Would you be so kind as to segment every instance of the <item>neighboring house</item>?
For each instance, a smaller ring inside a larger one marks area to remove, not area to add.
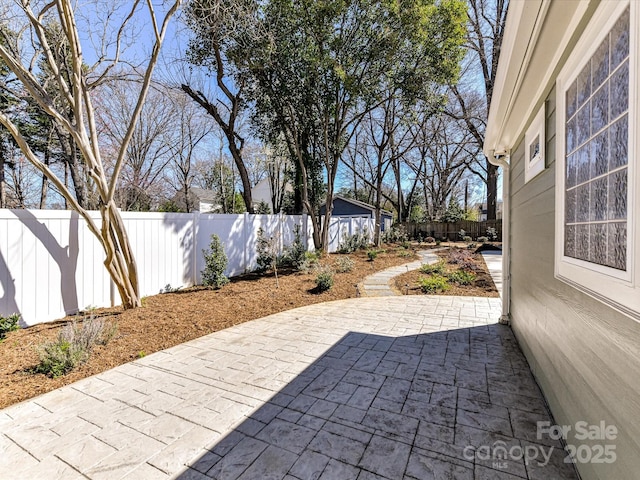
[[[640,2],[635,0],[594,1],[511,0],[486,133],[484,153],[504,169],[504,319],[509,321],[558,424],[570,427],[565,443],[579,447],[577,466],[583,479],[638,479],[640,468],[640,37]],[[588,441],[576,436],[585,425],[597,427],[600,437]],[[600,426],[610,426],[605,439]]]
[[[268,177],[263,179],[259,182],[251,189],[253,206],[257,208],[260,203],[263,202],[270,207],[272,213],[279,213],[277,206],[273,204],[274,197],[273,192],[272,182]],[[284,191],[280,193],[293,193],[293,188],[288,182],[284,186]]]
[[[217,200],[218,195],[215,191],[196,187],[191,187],[189,190],[189,211],[199,211],[202,213],[216,213],[221,211],[222,207]],[[186,211],[187,207],[184,193],[181,191],[176,193],[173,199],[177,206]]]
[[[475,204],[473,208],[479,212],[478,219],[480,221],[487,221],[487,203],[485,202],[483,203],[479,203]],[[503,201],[497,201],[496,206],[496,219],[501,219],[503,210]]]
[[[334,195],[333,200],[333,207],[331,215],[334,217],[358,217],[375,218],[375,206],[362,202],[337,195]],[[381,231],[385,231],[385,229],[391,228],[393,218],[393,214],[386,210],[381,210]],[[324,204],[320,208],[320,215],[324,215],[326,210]]]

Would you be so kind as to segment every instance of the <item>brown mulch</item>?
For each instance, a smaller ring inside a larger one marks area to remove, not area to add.
[[[197,287],[145,298],[141,308],[126,311],[116,308],[95,310],[95,315],[117,323],[117,333],[106,346],[96,346],[87,362],[66,375],[55,379],[31,372],[38,362],[37,347],[56,338],[60,330],[71,318],[35,326],[9,333],[0,346],[0,409],[50,391],[144,356],[237,324],[286,310],[316,303],[356,297],[356,285],[366,276],[383,269],[415,260],[415,252],[391,245],[383,247],[387,253],[380,253],[374,262],[367,261],[367,252],[361,251],[348,255],[356,262],[352,272],[336,274],[334,286],[328,291],[321,293],[315,291],[315,273],[280,272],[278,289],[273,274],[250,274],[233,278],[229,284],[218,290]],[[322,265],[333,265],[341,255],[331,254],[320,260]]]
[[[480,253],[472,253],[470,260],[474,265],[471,271],[476,274],[476,278],[471,285],[459,285],[451,283],[449,290],[430,294],[461,296],[492,297],[498,297],[499,295],[492,278],[489,273],[484,259]],[[428,293],[423,292],[418,283],[419,278],[429,276],[417,270],[413,270],[394,278],[394,282],[396,289],[404,294],[413,295],[423,295]],[[446,272],[450,273],[458,269],[457,265],[446,263]],[[449,253],[449,250],[439,251],[438,255],[447,262]],[[463,250],[458,247],[451,247],[454,249]]]

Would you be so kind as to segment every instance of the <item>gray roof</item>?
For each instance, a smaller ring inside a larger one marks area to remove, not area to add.
[[[339,195],[334,195],[332,199],[339,199],[346,202],[350,203],[375,212],[375,206],[366,203],[361,201]],[[381,209],[381,213],[389,216],[393,216],[392,212],[387,210]]]

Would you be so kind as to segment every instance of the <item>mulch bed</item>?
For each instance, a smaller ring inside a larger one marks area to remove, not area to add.
[[[469,252],[472,267],[466,269],[476,274],[476,279],[469,285],[458,285],[454,283],[449,284],[449,290],[432,293],[425,293],[418,284],[420,277],[428,277],[429,275],[416,270],[408,272],[397,277],[395,277],[394,282],[396,289],[404,294],[413,295],[437,294],[441,295],[464,296],[491,297],[498,297],[499,295],[482,256],[480,252]],[[460,268],[458,265],[448,263],[450,251],[455,250],[462,251],[466,249],[458,247],[449,247],[449,249],[438,252],[438,254],[446,263],[446,273],[451,273]]]

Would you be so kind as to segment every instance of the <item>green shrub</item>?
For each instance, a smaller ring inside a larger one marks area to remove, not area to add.
[[[323,292],[329,290],[333,286],[334,282],[333,272],[330,269],[326,268],[320,271],[317,275],[315,281],[318,291]]]
[[[480,243],[484,243],[488,241],[488,238],[485,236],[481,236],[477,238],[477,241]]]
[[[427,277],[420,277],[418,280],[418,284],[424,293],[434,293],[440,291],[446,291],[450,289],[450,285],[448,283],[446,278],[440,275],[434,275]]]
[[[423,264],[420,268],[420,273],[431,274],[436,274],[441,275],[445,273],[446,264],[445,264],[444,260],[439,260],[438,262],[431,264]]]
[[[368,249],[367,254],[369,261],[373,262],[377,256],[379,252],[376,250],[369,250]]]
[[[257,242],[256,247],[257,257],[258,271],[266,271],[274,265],[274,238],[272,237],[267,238],[263,229],[259,228],[257,232]]]
[[[280,258],[280,264],[284,266],[290,266],[298,270],[300,270],[305,261],[307,249],[302,240],[300,225],[295,225],[294,230],[294,239],[293,243],[285,248],[283,254]]]
[[[317,252],[305,251],[305,257],[303,262],[299,268],[300,272],[306,273],[314,269],[318,266],[318,260],[320,256]]]
[[[352,235],[348,235],[345,228],[343,231],[343,235],[342,240],[338,248],[338,253],[345,254],[355,252],[356,250],[363,249],[367,248],[371,241],[370,236],[368,231],[361,232],[359,231]]]
[[[99,344],[106,345],[113,337],[117,330],[117,324],[97,319],[92,316],[79,323],[75,321],[64,325],[55,341],[41,345],[38,349],[40,363],[36,366],[35,371],[55,378],[64,375],[77,366],[87,361],[94,346]]]
[[[472,237],[468,236],[464,236],[463,239],[463,241],[468,243],[471,242],[472,242]]]
[[[397,255],[402,258],[407,258],[412,256],[414,254],[409,250],[405,249],[401,247],[397,250]]]
[[[458,270],[448,275],[449,280],[460,285],[469,285],[474,282],[476,278],[476,273],[470,272],[463,270]]]
[[[20,314],[15,313],[6,317],[0,316],[0,340],[3,340],[9,332],[18,330],[20,328],[19,321],[21,317]]]
[[[381,236],[382,243],[401,243],[408,242],[408,236],[404,227],[400,226],[395,226],[384,231]]]
[[[466,231],[463,229],[461,229],[458,233],[458,235],[459,239],[463,240],[467,235],[466,236]]]
[[[496,229],[492,227],[488,227],[486,233],[487,238],[491,241],[496,241],[498,237]]]
[[[435,240],[436,246],[439,246],[441,244],[441,240],[440,239],[436,239],[438,240]]]
[[[211,242],[208,249],[203,249],[203,253],[205,262],[205,268],[201,271],[203,285],[207,286],[211,286],[215,288],[219,288],[228,283],[229,279],[224,274],[224,272],[227,267],[227,257],[220,239],[217,235],[213,234],[211,237]]]
[[[355,262],[348,256],[342,256],[344,257],[339,257],[336,261],[334,265],[335,271],[338,273],[344,273],[351,272],[355,266]]]

